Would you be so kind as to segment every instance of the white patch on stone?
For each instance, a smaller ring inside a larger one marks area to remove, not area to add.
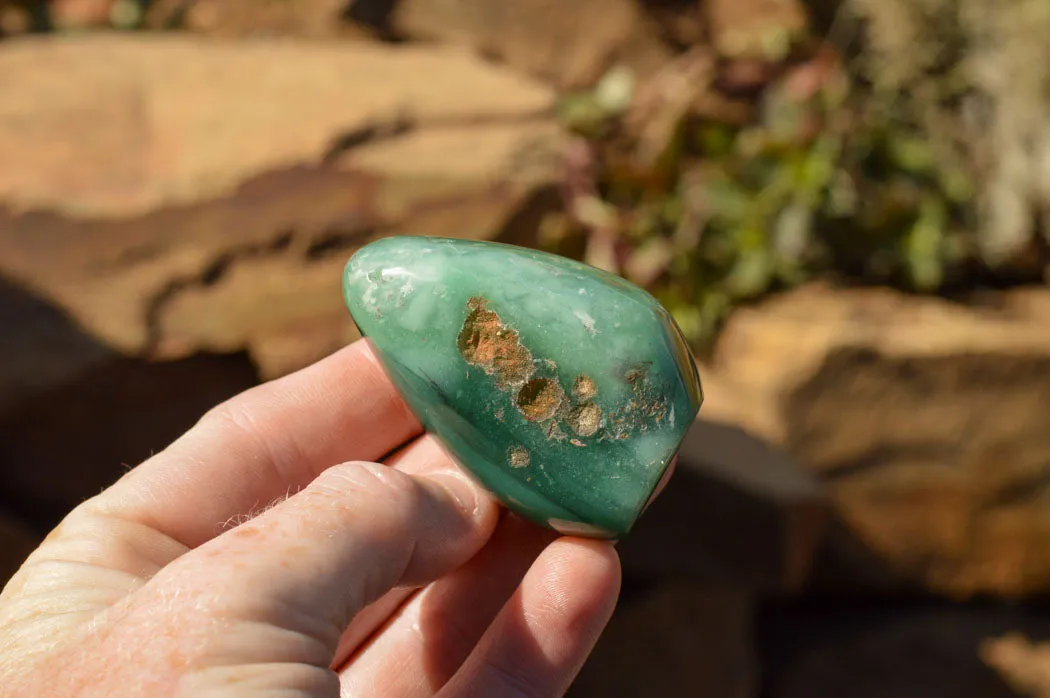
[[[379,287],[378,283],[370,282],[366,288],[362,296],[362,303],[366,310],[373,313],[377,312],[377,301],[375,297],[375,294]]]
[[[399,324],[407,330],[414,333],[419,333],[425,329],[433,314],[436,301],[435,296],[428,294],[416,294],[400,313]],[[410,296],[405,294],[404,286],[401,292],[401,303]],[[406,286],[411,287],[411,281]]]
[[[400,288],[397,295],[396,307],[400,308],[404,307],[414,291],[415,291],[415,287],[410,276]]]
[[[668,439],[664,434],[650,432],[636,435],[631,442],[634,448],[635,458],[637,462],[645,462],[647,467],[664,460],[668,449]]]
[[[574,315],[580,320],[584,327],[593,338],[598,332],[595,327],[595,321],[589,314],[584,311],[579,310],[575,310]]]

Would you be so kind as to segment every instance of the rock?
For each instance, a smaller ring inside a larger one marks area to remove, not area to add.
[[[221,355],[199,353],[184,359],[156,362],[125,356],[88,335],[71,316],[22,287],[0,278],[0,403],[0,511],[40,532],[50,530],[70,509],[121,477],[130,467],[162,449],[219,402],[258,383],[260,377],[245,351]],[[18,543],[0,514],[0,575],[10,570],[27,547]]]
[[[105,27],[109,25],[113,0],[50,0],[48,7],[51,21],[55,29],[63,31]]]
[[[13,42],[0,55],[0,161],[21,163],[0,173],[0,200],[20,209],[45,208],[83,216],[127,217],[170,206],[185,205],[231,194],[248,176],[321,160],[339,138],[396,117],[412,121],[438,121],[442,130],[470,130],[481,137],[468,156],[479,163],[471,171],[489,174],[510,146],[549,135],[553,122],[543,117],[554,101],[550,89],[450,48],[396,48],[379,45],[311,43],[262,39],[222,42],[176,35],[142,37],[106,34]],[[413,173],[420,178],[440,177],[443,172],[420,168]],[[487,132],[489,123],[497,128],[498,136]]]
[[[178,28],[187,31],[225,38],[252,36],[287,36],[330,39],[352,33],[344,20],[347,0],[296,0],[289,2],[269,2],[261,3],[256,0],[154,0],[149,4],[146,16],[146,25],[151,28],[160,29]]]
[[[752,601],[737,590],[698,586],[681,582],[669,581],[632,599],[625,595],[592,654],[567,694],[569,698],[604,698],[612,696],[714,696],[721,698],[752,698],[758,694],[758,675],[751,638]]]
[[[114,352],[92,340],[79,329],[68,315],[45,300],[34,296],[18,286],[0,277],[0,327],[4,328],[0,337],[0,414],[12,408],[21,400],[55,385],[65,383],[114,358]]]
[[[33,18],[26,7],[8,0],[0,1],[0,39],[22,35],[32,30],[33,26]]]
[[[650,74],[671,55],[670,48],[661,41],[657,22],[645,14],[640,3],[629,0],[575,0],[571,3],[548,0],[522,0],[516,3],[497,0],[475,0],[469,3],[450,0],[399,0],[388,19],[394,31],[407,37],[436,40],[462,45],[543,79],[561,88],[573,88],[591,84],[615,63],[626,65],[642,76]],[[375,0],[358,0],[357,5],[389,4]]]
[[[259,377],[246,352],[226,355],[199,354],[188,358],[157,363],[119,356],[18,401],[16,407],[0,413],[0,500],[8,511],[39,530],[48,531],[73,507],[113,483],[130,468],[166,447],[216,404],[258,383]]]
[[[825,596],[770,604],[758,612],[754,632],[763,678],[762,696],[770,698],[926,698],[930,696],[951,696],[955,698],[1018,698],[1034,694],[1019,692],[986,662],[987,638],[999,636],[1012,627],[1044,635],[1050,628],[1045,610],[990,604],[958,604],[912,598],[833,599]]]
[[[791,48],[805,35],[807,28],[807,18],[805,8],[800,0],[707,0],[705,4],[712,43],[717,51],[726,58],[737,59],[766,59],[779,61],[786,58]]]
[[[547,111],[554,97],[549,89],[453,49],[315,44],[270,40],[217,43],[200,38],[97,36],[17,42],[0,53],[0,91],[17,97],[0,103],[0,160],[23,163],[0,173],[0,273],[51,300],[95,341],[120,355],[172,359],[199,353],[250,351],[265,377],[279,375],[317,359],[357,336],[337,290],[341,269],[353,249],[376,236],[409,233],[481,238],[519,234],[535,216],[529,208],[558,206],[557,197],[540,195],[555,178],[562,133]]]
[[[984,662],[997,671],[1018,694],[1035,698],[1050,698],[1050,643],[1034,643],[1022,634],[1015,632],[1011,632],[1001,637],[991,638],[981,644],[980,655]]]
[[[736,427],[708,422],[701,408],[701,419],[694,424],[682,444],[673,478],[639,520],[629,536],[617,545],[625,575],[645,579],[688,579],[705,587],[720,586],[754,594],[779,594],[797,591],[807,585],[813,564],[829,530],[832,503],[825,489],[787,454]]]
[[[704,10],[705,3],[694,0],[642,0],[647,13],[658,23],[662,37],[678,49],[685,49],[704,43],[707,37],[706,14]]]
[[[1003,293],[969,306],[936,299],[910,297],[887,290],[837,290],[814,285],[733,314],[712,356],[700,369],[707,397],[704,418],[743,426],[755,435],[782,446],[831,488],[840,530],[832,557],[852,584],[872,584],[876,580],[960,595],[983,593],[1019,596],[1050,590],[1050,556],[1044,543],[1049,533],[1050,436],[1044,407],[1050,400],[1050,292],[1042,289]]]

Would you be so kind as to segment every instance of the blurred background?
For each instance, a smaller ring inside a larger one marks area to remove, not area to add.
[[[551,250],[613,271],[651,290],[672,310],[695,349],[707,396],[674,482],[621,547],[627,581],[614,622],[571,691],[572,696],[690,696],[722,698],[1001,698],[1050,695],[1050,226],[1050,1],[1029,0],[0,0],[0,581],[66,512],[166,444],[224,397],[307,364],[357,338],[339,293],[340,269],[356,248],[382,235],[420,234],[496,240]]]

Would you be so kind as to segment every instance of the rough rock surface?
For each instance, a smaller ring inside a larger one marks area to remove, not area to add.
[[[784,607],[763,609],[753,629],[763,676],[763,698],[926,698],[930,696],[950,696],[954,698],[1044,698],[1045,693],[1029,692],[1040,679],[1037,668],[1029,665],[1031,646],[988,649],[1008,628],[1045,638],[1048,627],[1046,613],[1018,606],[986,604],[959,604],[927,599],[835,599],[826,597],[786,603]],[[1009,650],[1021,652],[1007,657]]]
[[[170,444],[212,407],[259,382],[258,375],[246,354],[217,355],[202,354],[185,359],[156,363],[130,358],[111,358],[19,401],[14,408],[0,412],[0,507],[43,534],[71,509],[114,482],[131,468]]]
[[[839,534],[832,537],[851,583],[918,586],[962,596],[983,592],[1013,596],[1050,590],[1050,559],[1045,542],[1050,532],[1050,439],[1045,407],[1050,401],[1050,292],[1040,289],[997,294],[963,305],[935,299],[907,297],[887,290],[834,290],[814,285],[733,315],[712,359],[701,371],[708,397],[701,414],[707,419],[741,425],[760,437],[783,446],[830,487],[835,500]]]
[[[0,199],[13,207],[57,209],[74,215],[120,217],[227,195],[252,174],[319,161],[342,141],[367,127],[395,119],[432,123],[453,132],[470,128],[480,137],[468,155],[482,163],[469,168],[477,173],[531,137],[549,133],[552,123],[544,118],[554,99],[549,88],[453,48],[396,48],[376,44],[257,39],[224,42],[178,35],[135,36],[103,34],[9,42],[0,55],[0,161],[21,163],[0,171]],[[442,177],[433,160],[414,166],[417,177]]]
[[[146,15],[146,23],[150,28],[161,29],[177,27],[183,30],[224,38],[250,36],[290,36],[316,38],[328,38],[346,35],[350,32],[344,21],[347,0],[294,0],[287,2],[260,2],[256,0],[151,0]]]
[[[617,545],[625,577],[622,597],[608,629],[568,695],[574,698],[595,696],[688,695],[751,698],[759,694],[760,673],[752,633],[754,607],[763,595],[796,591],[805,583],[828,519],[830,502],[813,476],[800,469],[785,453],[761,443],[741,429],[700,421],[693,426],[680,452],[673,482],[641,517],[629,536]]]
[[[811,473],[807,473],[782,450],[770,447],[739,428],[712,423],[702,418],[691,429],[680,450],[672,486],[668,487],[643,515],[629,536],[617,545],[626,576],[687,579],[709,589],[718,587],[756,594],[794,592],[808,583],[814,559],[827,531],[831,510],[829,497]]]
[[[986,664],[994,669],[1013,688],[1020,694],[1034,698],[1050,698],[1050,642],[1033,642],[1024,635],[1015,631],[1002,636],[985,640],[980,647],[980,656]]]
[[[724,57],[736,59],[767,59],[778,60],[787,55],[790,49],[807,31],[807,14],[803,3],[799,0],[708,0],[703,3],[710,32],[712,45]]]
[[[461,44],[561,87],[578,87],[592,83],[614,63],[630,66],[640,75],[650,74],[670,56],[670,49],[661,41],[658,23],[643,11],[642,4],[633,0],[574,0],[570,3],[553,0],[520,0],[516,2],[501,0],[478,0],[471,2],[443,0],[399,0],[390,18],[393,29],[402,35]]]
[[[0,161],[20,164],[0,170],[0,441],[0,507],[44,531],[71,507],[168,443],[220,400],[263,380],[302,367],[357,338],[340,293],[341,268],[355,248],[380,235],[425,234],[514,240],[535,228],[535,211],[560,204],[551,184],[557,172],[561,134],[549,112],[554,93],[536,82],[486,64],[462,50],[434,47],[425,50],[260,39],[219,43],[196,36],[94,36],[5,41],[0,58]]]
[[[557,205],[541,193],[557,173],[561,134],[549,111],[554,96],[548,88],[453,49],[404,49],[378,45],[305,44],[292,41],[259,40],[219,43],[199,38],[98,36],[11,43],[0,55],[0,160],[25,163],[0,172],[0,274],[60,307],[88,335],[122,355],[177,359],[201,351],[250,351],[266,376],[278,375],[324,355],[356,336],[339,294],[340,269],[354,248],[376,236],[407,233],[489,238],[527,229],[530,204]]]

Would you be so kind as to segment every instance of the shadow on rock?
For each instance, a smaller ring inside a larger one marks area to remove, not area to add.
[[[68,510],[112,483],[128,469],[169,444],[215,404],[259,382],[256,372],[247,354],[201,355],[160,364],[116,354],[87,335],[60,310],[9,281],[0,280],[0,320],[5,328],[0,343],[0,509],[41,533],[53,527]]]

